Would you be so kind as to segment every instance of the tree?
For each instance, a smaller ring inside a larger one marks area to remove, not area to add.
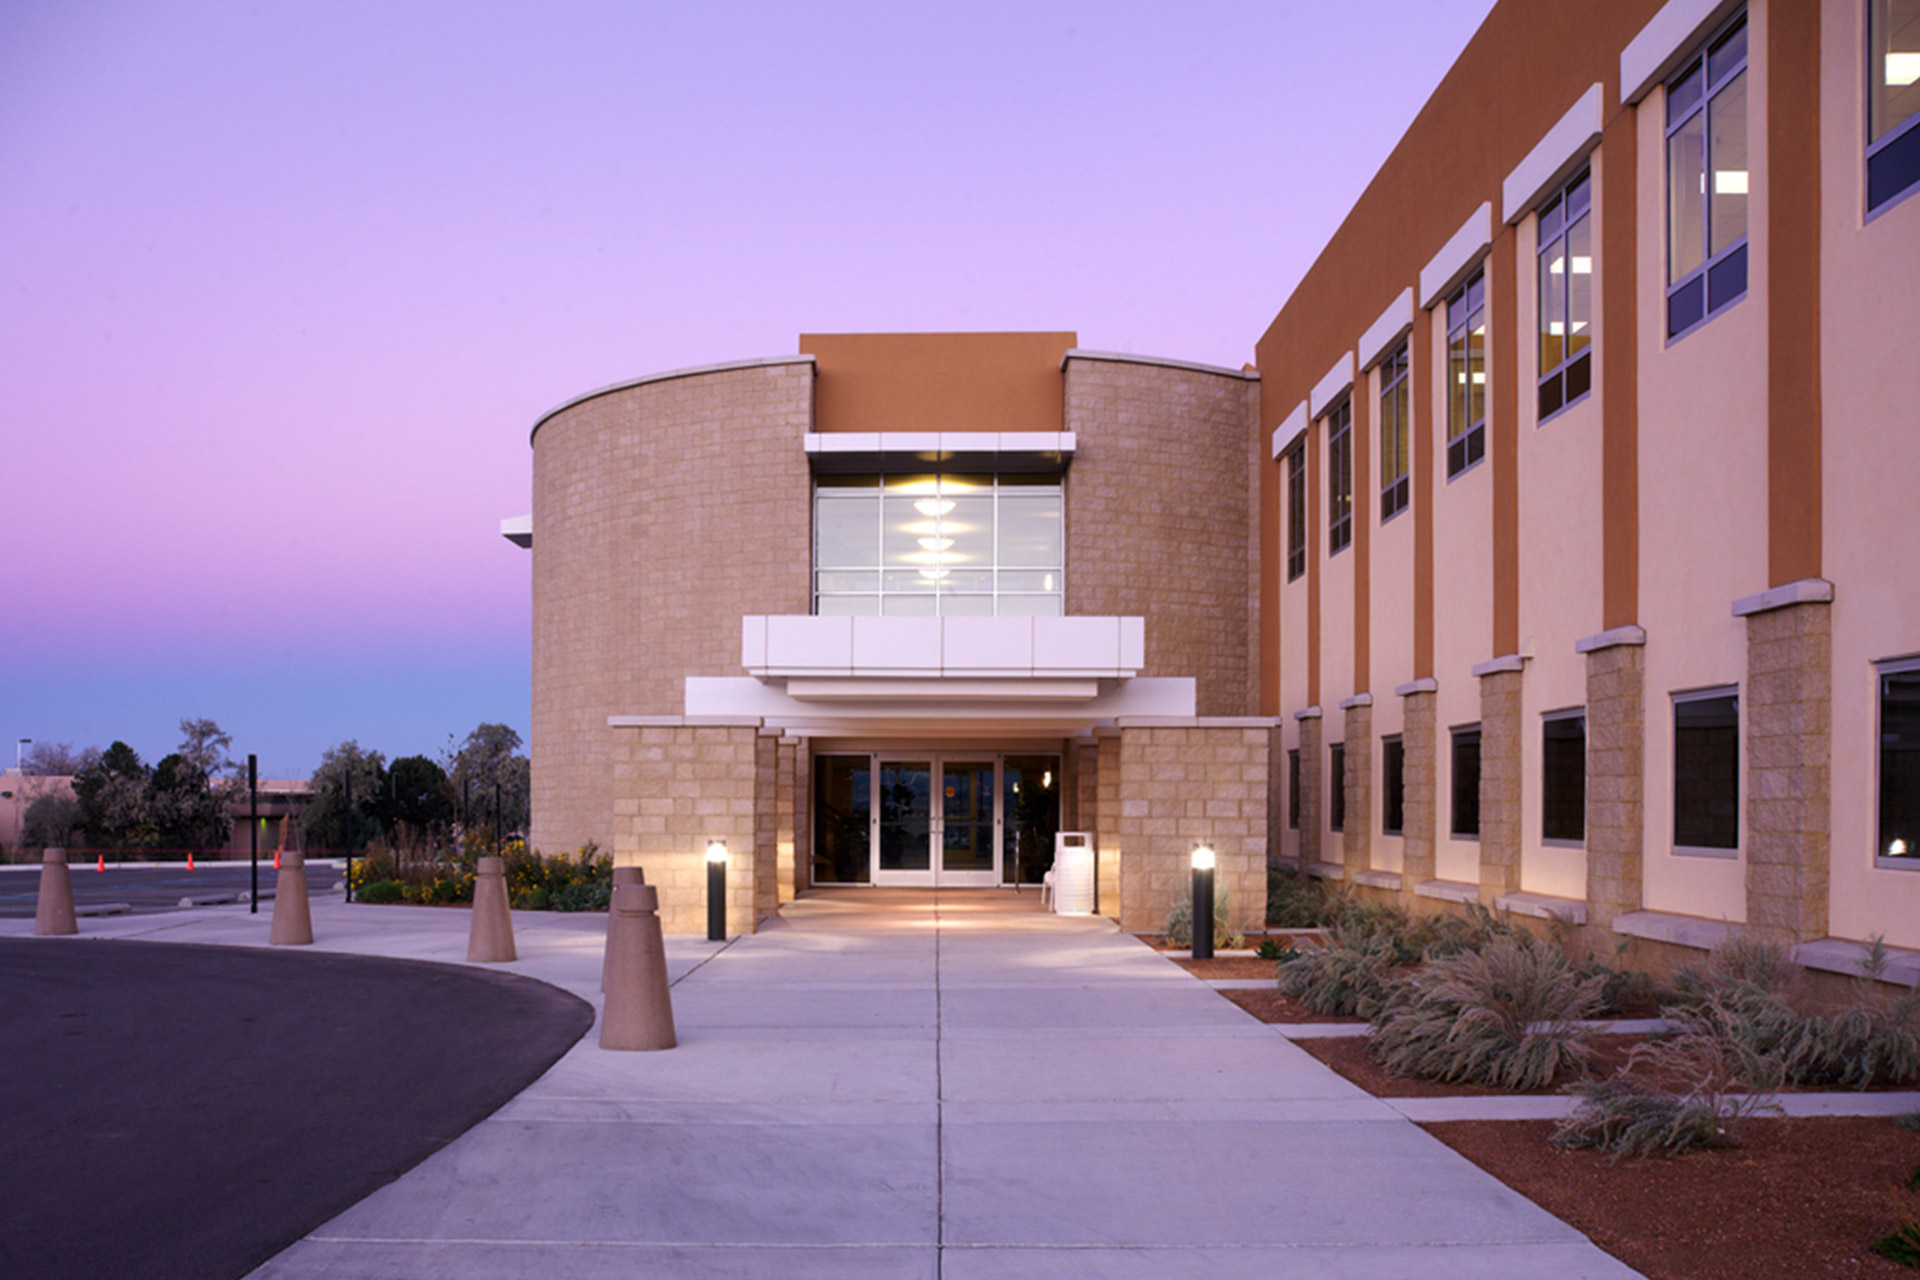
[[[80,808],[81,822],[87,843],[100,847],[152,846],[158,841],[150,810],[149,771],[134,749],[118,739],[94,762],[74,777],[74,794]]]
[[[34,742],[21,757],[21,773],[27,776],[54,777],[73,777],[98,762],[102,752],[96,747],[89,747],[75,751],[72,743]]]
[[[387,804],[382,817],[390,833],[404,826],[421,839],[431,839],[444,830],[455,816],[452,785],[444,769],[428,757],[416,755],[394,760],[388,770]]]
[[[384,832],[378,815],[386,800],[387,777],[382,752],[362,750],[356,740],[349,740],[326,750],[310,781],[314,799],[301,820],[302,835],[307,847],[347,851],[358,851]]]
[[[450,750],[452,756],[451,779],[462,800],[461,822],[469,829],[486,828],[497,836],[524,831],[528,822],[530,791],[530,766],[527,756],[516,754],[522,742],[517,732],[505,724],[481,723],[457,750]]]
[[[72,836],[82,825],[80,804],[71,794],[50,793],[39,796],[26,807],[22,823],[21,847],[28,850],[67,846]]]

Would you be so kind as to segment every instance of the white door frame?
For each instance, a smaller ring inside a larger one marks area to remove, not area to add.
[[[1005,819],[1002,789],[1002,752],[992,750],[950,751],[892,751],[872,753],[870,772],[870,827],[869,838],[871,883],[877,886],[939,887],[997,887],[1001,883]],[[928,810],[929,844],[927,870],[883,870],[880,865],[881,829],[880,778],[886,765],[919,764],[926,761],[929,771]],[[991,868],[985,870],[947,871],[943,866],[945,823],[943,777],[947,763],[989,766],[993,808]]]

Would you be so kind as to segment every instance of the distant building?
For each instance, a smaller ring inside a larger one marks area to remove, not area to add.
[[[700,927],[702,847],[723,837],[735,862],[732,928],[746,929],[811,882],[998,884],[1032,878],[1058,826],[1093,833],[1101,856],[1102,908],[1133,930],[1159,927],[1200,841],[1218,849],[1237,921],[1257,920],[1269,859],[1408,905],[1472,902],[1583,921],[1598,934],[1701,947],[1739,927],[1792,943],[1871,938],[1920,949],[1920,558],[1910,510],[1920,481],[1920,322],[1920,0],[1634,0],[1578,6],[1503,0],[1490,15],[1255,347],[1258,373],[1077,350],[1073,334],[802,336],[797,354],[645,377],[571,400],[535,424],[533,513],[503,530],[533,550],[533,842],[551,850],[595,838],[660,883],[670,928]]]

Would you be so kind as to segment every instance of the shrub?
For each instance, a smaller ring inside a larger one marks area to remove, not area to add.
[[[1369,1044],[1374,1055],[1392,1072],[1450,1081],[1479,1083],[1507,1089],[1533,1089],[1549,1085],[1562,1069],[1583,1067],[1592,1057],[1579,1021],[1598,1008],[1603,978],[1578,973],[1558,949],[1521,935],[1493,937],[1484,948],[1431,958],[1422,970],[1391,982],[1373,1017],[1375,1032]]]
[[[389,878],[363,883],[356,890],[356,899],[361,902],[372,904],[387,904],[400,902],[404,900],[403,886],[397,881]]]
[[[611,881],[578,881],[565,885],[550,894],[550,909],[565,912],[604,911],[609,908],[612,889]]]
[[[1328,922],[1331,906],[1322,882],[1277,868],[1269,868],[1266,921],[1269,928],[1315,928]]]
[[[545,910],[550,908],[551,895],[544,886],[537,886],[513,897],[511,904],[514,910]]]
[[[1228,901],[1224,885],[1216,885],[1213,920],[1214,945],[1216,949],[1238,949],[1244,945],[1245,938],[1228,926]],[[1191,947],[1193,926],[1191,900],[1186,896],[1176,900],[1168,915],[1165,932],[1168,943],[1176,947]]]
[[[1309,950],[1280,965],[1277,982],[1279,993],[1300,1002],[1314,1012],[1330,1016],[1371,1015],[1385,994],[1388,977],[1405,962],[1390,935],[1380,935],[1353,942],[1339,941],[1324,949]]]
[[[1902,1225],[1893,1233],[1875,1242],[1873,1247],[1876,1252],[1901,1265],[1909,1268],[1920,1269],[1920,1222],[1910,1222]]]
[[[1553,1136],[1554,1144],[1566,1147],[1591,1147],[1610,1153],[1616,1160],[1624,1156],[1672,1155],[1686,1149],[1730,1145],[1731,1137],[1723,1127],[1721,1113],[1704,1098],[1652,1088],[1629,1078],[1617,1078],[1577,1086],[1583,1100],[1579,1108],[1559,1124]]]

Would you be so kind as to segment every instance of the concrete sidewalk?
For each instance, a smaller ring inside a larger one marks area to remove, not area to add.
[[[588,1276],[1189,1277],[1277,1272],[1292,1277],[1632,1277],[1635,1273],[1526,1200],[1104,920],[1059,918],[1039,911],[1033,896],[984,891],[843,890],[803,898],[762,933],[722,946],[673,937],[668,948],[680,1048],[662,1053],[603,1053],[592,1032],[535,1084],[459,1140],[257,1270],[258,1277]],[[455,962],[464,954],[466,911],[314,904],[323,947]],[[597,1003],[602,916],[515,915],[521,961],[507,968],[552,982]],[[267,918],[224,909],[88,923],[85,933],[227,943],[264,942]]]

